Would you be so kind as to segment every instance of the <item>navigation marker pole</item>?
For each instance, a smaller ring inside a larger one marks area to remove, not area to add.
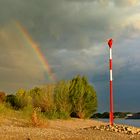
[[[108,42],[110,54],[109,64],[110,68],[110,125],[113,125],[114,116],[113,115],[113,84],[112,71],[112,45],[113,41],[111,38]]]

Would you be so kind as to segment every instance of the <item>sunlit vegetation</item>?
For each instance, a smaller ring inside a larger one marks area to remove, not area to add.
[[[0,94],[0,114],[1,116],[23,118],[30,118],[34,124],[35,125],[37,125],[38,121],[37,122],[38,117],[52,119],[65,119],[73,117],[82,118],[90,118],[95,112],[97,108],[97,100],[96,93],[94,87],[89,84],[87,79],[86,78],[79,75],[68,81],[60,81],[54,84],[48,84],[44,86],[34,87],[34,88],[27,91],[23,89],[19,89],[16,93],[9,95],[7,95],[3,93]]]

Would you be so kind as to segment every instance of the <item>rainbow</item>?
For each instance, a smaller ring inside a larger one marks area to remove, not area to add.
[[[41,51],[41,50],[38,46],[33,40],[26,29],[18,22],[14,22],[16,23],[17,30],[18,29],[24,37],[24,39],[28,41],[29,44],[32,48],[42,64],[44,68],[47,72],[49,77],[52,81],[56,81],[56,77],[54,73],[52,72],[51,67],[50,67],[48,62],[45,57]]]

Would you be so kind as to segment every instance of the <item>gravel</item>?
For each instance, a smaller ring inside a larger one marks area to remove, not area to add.
[[[6,121],[3,123],[1,123],[0,128],[0,140],[122,140],[120,139],[127,140],[140,140],[140,135],[136,134],[134,135],[132,134],[120,133],[116,130],[120,129],[120,126],[117,125],[115,127],[115,128],[116,129],[112,128],[106,123],[100,122],[93,120],[82,120],[78,119],[64,120],[49,120],[46,128],[46,124],[45,127],[39,126],[41,127],[36,127],[24,125],[23,120],[22,121],[18,120],[14,119],[16,120],[4,120]],[[122,125],[123,129],[125,132],[125,127],[123,126]],[[115,131],[110,131],[111,129],[113,130]],[[127,126],[128,130],[130,129]],[[7,123],[6,123],[7,121],[9,122]],[[9,123],[10,121],[12,122],[10,123]],[[16,121],[17,123],[14,122]]]

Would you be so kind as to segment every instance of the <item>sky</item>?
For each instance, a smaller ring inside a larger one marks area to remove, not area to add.
[[[138,112],[140,105],[139,99],[140,99],[140,40],[140,0],[0,0],[0,80],[0,90],[10,94],[10,93],[14,93],[20,88],[28,89],[33,87],[51,82],[51,75],[55,75],[57,81],[62,80],[67,80],[72,79],[75,75],[79,74],[87,76],[91,85],[93,85],[97,93],[98,101],[98,111],[101,112],[109,111],[109,49],[107,43],[109,38],[113,38],[113,83],[114,105],[114,111],[127,111]],[[34,48],[33,50],[33,43],[40,49],[40,56]],[[47,69],[44,68],[43,57],[46,62]],[[20,25],[21,29],[17,26]]]

